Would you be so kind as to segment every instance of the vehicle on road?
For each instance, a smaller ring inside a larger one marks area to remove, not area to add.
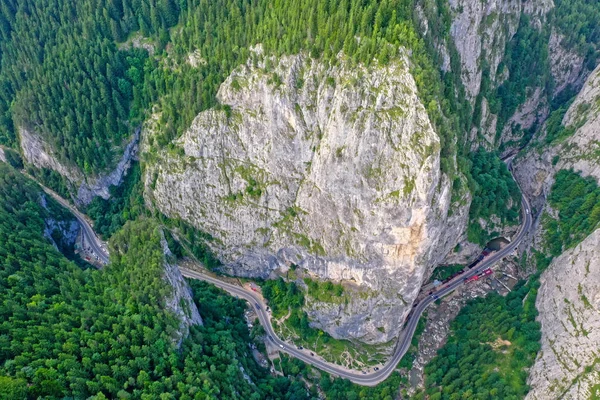
[[[312,356],[314,356],[314,353],[312,352],[309,354]]]
[[[375,367],[374,370],[377,371],[380,369],[377,367]]]
[[[274,341],[272,336],[270,335],[268,335],[268,338],[272,341]]]
[[[259,310],[261,309],[260,305],[257,303],[255,303],[256,308]]]
[[[302,350],[303,348],[303,346],[298,346],[297,348],[298,350]]]
[[[278,346],[283,349],[285,347],[281,344]]]

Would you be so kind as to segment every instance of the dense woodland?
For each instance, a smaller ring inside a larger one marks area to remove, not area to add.
[[[86,209],[86,214],[93,219],[95,232],[106,238],[110,237],[122,227],[128,220],[134,220],[141,215],[145,213],[145,205],[143,197],[143,184],[141,178],[141,169],[139,164],[134,162],[120,186],[110,186],[110,198],[106,200],[98,196],[93,199]]]
[[[466,399],[470,398],[511,400],[522,399],[527,392],[527,368],[532,366],[540,346],[540,324],[535,319],[538,313],[535,305],[535,301],[539,282],[537,273],[526,283],[522,281],[505,297],[493,293],[484,298],[473,299],[463,308],[451,325],[451,334],[445,345],[438,351],[437,356],[425,367],[426,381],[426,390],[418,395],[419,399],[427,398],[431,400],[448,399]]]
[[[190,398],[296,399],[305,398],[305,390],[292,387],[288,379],[271,377],[253,361],[248,348],[250,340],[243,315],[245,303],[205,284],[193,283],[195,298],[204,321],[204,326],[192,328],[190,335],[178,351],[174,339],[180,321],[165,308],[165,300],[173,290],[163,278],[163,257],[157,225],[148,219],[124,225],[111,243],[111,264],[104,270],[82,269],[66,259],[43,236],[45,218],[69,218],[68,214],[55,214],[41,205],[41,189],[5,164],[0,164],[0,263],[3,267],[0,272],[0,398],[109,398],[123,397],[142,398]],[[254,383],[250,383],[242,377],[240,366]]]
[[[474,201],[470,211],[469,240],[481,243],[488,239],[477,220],[498,216],[504,224],[517,223],[520,194],[506,167],[496,154],[479,151],[470,154],[467,132],[480,121],[483,97],[487,97],[491,111],[499,114],[498,133],[534,85],[545,88],[551,112],[546,140],[550,142],[573,133],[560,125],[573,88],[553,97],[548,55],[549,29],[537,27],[524,15],[495,76],[508,71],[508,78],[498,88],[492,85],[489,68],[484,65],[481,92],[472,110],[461,87],[458,56],[450,44],[451,71],[441,72],[434,39],[448,38],[451,12],[445,2],[422,2],[423,12],[439,24],[429,24],[425,38],[414,13],[416,0],[310,0],[285,2],[264,0],[1,0],[0,5],[0,145],[17,148],[17,128],[39,132],[57,152],[59,159],[92,175],[113,167],[122,149],[155,104],[161,129],[151,145],[163,148],[182,133],[201,110],[216,106],[216,89],[234,67],[248,60],[250,47],[261,42],[267,53],[276,55],[303,52],[327,62],[336,63],[342,53],[348,63],[384,64],[398,55],[398,45],[410,49],[412,69],[422,100],[442,140],[442,168],[453,180],[456,193],[465,190],[456,169],[466,175]],[[166,238],[176,255],[192,254],[213,270],[220,265],[205,243],[212,239],[181,221],[160,217],[155,223],[144,210],[139,164],[133,167],[123,185],[111,189],[111,200],[95,199],[87,209],[101,235],[112,238],[111,265],[103,271],[83,268],[62,256],[43,235],[47,217],[67,221],[73,218],[50,200],[43,208],[39,188],[11,167],[0,165],[0,398],[195,398],[304,399],[312,396],[300,378],[309,375],[330,399],[393,399],[402,381],[397,373],[377,388],[363,388],[322,374],[319,378],[298,360],[283,360],[283,369],[291,379],[270,377],[248,354],[249,337],[243,317],[244,303],[202,283],[191,283],[205,326],[194,328],[178,350],[173,339],[180,322],[163,307],[171,288],[162,280],[162,255],[157,224],[167,226]],[[469,303],[452,325],[453,334],[426,371],[428,398],[452,398],[453,391],[463,397],[520,398],[527,390],[523,368],[530,366],[540,344],[534,304],[538,284],[535,276],[505,298],[493,295]],[[549,200],[559,219],[547,218],[547,241],[553,256],[578,243],[600,222],[600,192],[595,182],[568,171],[559,172]],[[564,42],[578,50],[592,70],[600,55],[600,1],[556,0],[551,17],[565,37]],[[309,326],[302,291],[294,284],[279,280],[265,282],[263,290],[277,316],[292,308],[289,324],[309,341],[319,335],[327,342],[333,338]],[[55,172],[28,168],[29,173],[68,197],[69,183]],[[342,295],[344,288],[306,280],[310,296],[323,300]],[[8,151],[9,162],[18,169],[23,166],[16,152]],[[57,230],[51,236],[63,252],[70,253]],[[528,141],[535,128],[523,134],[520,146]],[[144,41],[152,51],[131,44]],[[198,59],[195,67],[187,61],[190,54]],[[498,338],[511,342],[494,348]]]
[[[441,79],[414,27],[412,1],[387,0],[379,3],[356,0],[306,1],[290,4],[243,0],[238,2],[195,0],[86,0],[73,3],[65,0],[50,1],[5,0],[0,8],[0,56],[3,60],[0,72],[0,144],[15,146],[15,129],[22,127],[39,131],[57,149],[62,160],[78,165],[88,174],[103,171],[114,163],[116,155],[151,104],[159,103],[161,112],[161,133],[157,139],[158,145],[165,145],[184,130],[199,111],[215,105],[215,93],[220,84],[233,68],[248,58],[250,46],[261,43],[270,54],[305,52],[335,63],[340,50],[354,63],[387,62],[398,55],[398,44],[411,50],[412,69],[423,100],[442,136],[445,171],[452,172],[456,128],[448,104],[439,100],[444,97]],[[133,39],[149,41],[154,53],[150,56],[145,50],[129,47]],[[186,60],[193,51],[201,60],[194,68]],[[182,27],[176,31],[168,29],[177,23]]]
[[[472,242],[484,245],[491,238],[493,233],[483,229],[479,220],[489,221],[492,216],[496,216],[503,225],[516,225],[519,221],[519,212],[521,205],[521,197],[519,188],[513,179],[506,165],[495,153],[487,152],[481,148],[471,155],[471,172],[470,189],[473,197],[469,213],[468,239]]]
[[[553,218],[549,215],[545,215],[544,222],[546,247],[550,256],[559,256],[564,250],[576,246],[597,228],[600,221],[600,188],[594,178],[590,177],[585,178],[573,171],[562,170],[557,173],[548,199],[549,203],[558,213],[558,219]]]

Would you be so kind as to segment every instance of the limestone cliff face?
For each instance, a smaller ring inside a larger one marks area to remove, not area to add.
[[[480,103],[481,117],[479,121],[475,121],[469,136],[474,148],[481,146],[493,149],[504,143],[508,148],[514,148],[523,135],[523,130],[542,124],[548,115],[548,98],[554,97],[571,85],[575,90],[580,88],[589,72],[585,67],[583,57],[564,43],[564,36],[552,24],[552,19],[548,18],[549,12],[555,7],[552,0],[507,1],[503,0],[493,0],[485,2],[474,0],[450,0],[449,5],[451,22],[448,35],[438,33],[444,28],[431,29],[432,25],[440,23],[439,17],[440,13],[431,10],[436,5],[423,1],[417,3],[417,11],[424,33],[431,36],[439,53],[440,68],[444,71],[455,69],[454,73],[460,76],[466,95],[472,106]],[[506,68],[507,54],[507,46],[516,34],[520,24],[524,18],[528,19],[530,25],[540,33],[541,40],[547,41],[548,59],[539,62],[547,62],[555,84],[552,93],[547,93],[544,85],[537,87],[533,81],[532,86],[527,88],[526,99],[504,123],[502,127],[498,127],[498,117],[490,108],[491,99],[486,97],[490,93],[495,94],[496,89],[509,77],[510,71]],[[452,51],[456,51],[459,63],[451,64]],[[487,95],[482,84],[487,73]]]
[[[163,233],[161,231],[161,243],[165,257],[164,268],[164,278],[173,289],[173,293],[166,301],[166,307],[173,312],[179,317],[181,322],[178,334],[177,340],[179,344],[186,338],[192,325],[202,325],[203,321],[194,302],[191,289],[181,273],[169,248]]]
[[[284,57],[277,61],[263,58],[258,50],[253,61],[236,69],[217,92],[222,108],[202,112],[171,150],[152,155],[146,169],[146,198],[162,212],[171,217],[180,217],[214,237],[210,245],[224,263],[227,272],[238,275],[268,277],[287,270],[293,263],[315,278],[347,282],[363,289],[365,294],[351,298],[347,304],[308,310],[315,323],[336,337],[355,338],[368,342],[386,342],[396,335],[428,270],[453,247],[466,222],[467,206],[459,207],[448,217],[451,193],[450,182],[440,171],[439,140],[418,97],[416,87],[405,60],[397,61],[385,67],[350,66],[343,59],[335,65],[327,65],[302,55]],[[151,128],[145,141],[151,142]]]
[[[533,388],[525,399],[574,399],[588,399],[593,391],[598,396],[600,376],[600,228],[574,248],[556,258],[542,276],[536,304],[540,313],[539,320],[542,325],[542,348],[530,373],[528,384]]]
[[[130,165],[132,159],[136,156],[138,145],[140,130],[136,131],[129,143],[125,148],[122,156],[113,170],[108,172],[92,176],[87,176],[76,166],[59,161],[55,151],[40,135],[23,127],[18,128],[20,144],[25,161],[39,168],[47,168],[57,172],[66,178],[76,189],[73,194],[75,202],[85,205],[89,204],[94,196],[100,196],[105,199],[110,198],[109,188],[110,186],[119,184]]]
[[[584,176],[593,176],[600,180],[600,65],[595,71],[591,74],[580,92],[569,108],[562,121],[563,126],[575,130],[574,134],[563,141],[550,146],[528,152],[520,159],[516,160],[515,172],[523,190],[538,208],[542,206],[553,182],[554,173],[562,169],[573,169],[579,172]],[[542,130],[538,139],[543,140],[546,131]]]
[[[468,97],[473,101],[480,91],[484,63],[489,67],[490,80],[494,82],[506,78],[496,76],[499,64],[504,58],[506,45],[516,33],[521,15],[527,14],[540,19],[553,5],[551,0],[517,1],[494,0],[486,2],[467,0],[451,0],[449,4],[453,13],[453,17],[450,32],[461,59],[461,76]]]
[[[527,399],[575,399],[588,398],[600,378],[597,361],[600,338],[598,327],[600,323],[600,300],[598,296],[600,283],[600,229],[596,231],[575,248],[567,251],[553,261],[541,278],[542,285],[538,294],[537,307],[540,313],[539,319],[542,324],[542,349],[530,374],[529,383],[532,389]],[[515,173],[525,194],[531,199],[534,209],[555,213],[546,203],[546,197],[554,181],[554,174],[561,169],[572,169],[584,176],[593,176],[600,182],[600,66],[591,75],[565,115],[562,122],[565,127],[570,127],[575,131],[573,135],[548,147],[541,146],[528,152],[520,159],[516,160]],[[543,240],[543,227],[538,225],[532,235],[533,244],[541,244]],[[538,139],[543,140],[546,132],[542,130]]]

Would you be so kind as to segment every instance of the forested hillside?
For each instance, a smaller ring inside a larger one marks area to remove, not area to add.
[[[166,393],[178,398],[297,398],[287,379],[268,377],[248,353],[249,336],[243,317],[244,303],[206,285],[194,284],[196,299],[205,325],[192,327],[190,335],[178,351],[172,337],[180,322],[163,305],[172,288],[163,280],[163,257],[157,225],[147,219],[126,225],[112,240],[112,263],[104,270],[83,270],[63,257],[43,236],[44,220],[48,213],[40,204],[40,188],[7,165],[0,163],[0,323],[0,398],[12,399],[29,398],[114,398],[118,397],[153,398]],[[249,378],[242,378],[241,366]]]
[[[215,93],[220,84],[233,68],[248,59],[250,46],[260,43],[271,54],[306,52],[335,62],[341,51],[355,62],[370,64],[376,59],[382,64],[398,56],[398,44],[411,52],[410,61],[422,98],[442,135],[446,171],[454,168],[451,161],[457,128],[455,117],[442,121],[440,109],[450,118],[449,106],[442,100],[441,79],[414,27],[413,16],[414,3],[392,0],[380,2],[344,1],[309,1],[293,3],[207,1],[193,0],[178,3],[171,0],[126,0],[122,1],[88,0],[80,2],[11,0],[4,2],[0,10],[0,54],[2,58],[0,104],[1,115],[0,144],[16,145],[16,128],[23,127],[37,131],[56,149],[62,160],[78,165],[88,174],[97,173],[111,166],[122,142],[142,119],[142,112],[158,101],[162,106],[162,131],[158,141],[163,146],[186,128],[199,111],[215,105]],[[141,49],[128,47],[133,37],[146,36],[154,51],[153,57]],[[180,29],[168,30],[179,21]]]
[[[146,52],[137,50],[118,51],[116,42],[126,38],[129,33],[140,29],[140,23],[149,34],[177,21],[158,16],[169,14],[161,10],[172,2],[161,2],[160,6],[143,1],[122,2],[118,1],[36,1],[6,0],[0,8],[0,55],[2,62],[0,73],[0,112],[3,116],[0,127],[0,143],[14,145],[17,127],[24,127],[40,133],[55,150],[63,162],[78,165],[88,174],[97,173],[111,166],[119,148],[132,129],[131,125],[140,124],[143,106],[139,103],[147,57]]]

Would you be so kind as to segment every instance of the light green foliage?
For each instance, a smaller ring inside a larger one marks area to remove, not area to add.
[[[313,299],[317,301],[328,302],[328,303],[337,302],[341,302],[345,300],[344,292],[344,288],[341,284],[337,283],[333,283],[330,281],[324,281],[326,282],[315,280],[307,277],[303,279],[308,288],[308,296]]]
[[[433,272],[430,281],[439,280],[441,281],[451,276],[465,268],[462,264],[453,264],[452,265],[438,266]]]
[[[268,280],[261,285],[263,294],[272,310],[273,317],[277,319],[284,318],[285,333],[293,332],[296,336],[294,340],[296,344],[305,346],[317,352],[328,361],[339,362],[344,360],[343,354],[349,355],[364,364],[373,362],[378,349],[369,349],[365,346],[345,340],[335,339],[325,331],[311,327],[308,315],[302,308],[305,304],[305,295],[295,282],[285,282],[281,277],[276,280]],[[320,292],[316,295],[325,295]],[[358,366],[355,362],[354,367]]]
[[[572,171],[562,170],[555,175],[555,182],[552,187],[548,200],[550,205],[558,212],[558,220],[549,216],[544,219],[545,237],[547,250],[553,256],[558,256],[566,249],[574,247],[595,230],[600,222],[600,189],[596,181],[590,177],[584,178]]]
[[[545,140],[547,144],[562,140],[574,134],[577,128],[573,126],[566,127],[562,125],[562,121],[570,103],[568,103],[556,110],[551,114],[546,122],[546,136]]]
[[[522,399],[527,392],[527,370],[533,363],[540,346],[540,324],[534,320],[538,313],[535,307],[535,301],[539,284],[539,274],[535,274],[527,283],[520,281],[506,297],[493,293],[484,298],[478,298],[470,301],[460,312],[451,325],[451,335],[445,345],[439,350],[437,355],[425,368],[426,379],[425,392],[430,399],[479,398],[511,400],[509,399]],[[498,340],[509,341],[510,345]]]

